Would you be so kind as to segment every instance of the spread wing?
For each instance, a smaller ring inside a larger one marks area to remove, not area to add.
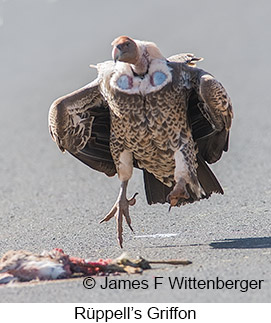
[[[208,163],[213,163],[220,159],[223,152],[228,150],[229,131],[233,117],[231,100],[222,84],[211,75],[202,70],[198,70],[195,72],[191,70],[187,73],[191,75],[191,81],[193,89],[190,96],[188,107],[188,116],[190,119],[192,130],[194,140],[198,143],[200,154]],[[182,63],[195,67],[196,63],[202,60],[202,58],[197,58],[194,54],[186,53],[181,53],[170,57],[167,59],[169,62]]]
[[[184,63],[188,64],[190,66],[196,66],[196,63],[203,60],[203,58],[199,57],[199,58],[194,55],[195,54],[189,53],[182,53],[178,54],[171,56],[168,58],[167,59],[169,62]]]
[[[49,115],[49,130],[53,139],[62,151],[67,151],[84,163],[94,169],[103,172],[109,176],[115,175],[116,171],[109,148],[110,126],[110,117],[108,107],[100,92],[98,79],[97,79],[84,87],[54,101],[50,108]]]
[[[233,116],[231,99],[230,98],[222,84],[211,75],[200,70],[194,90],[191,95],[188,108],[188,112],[191,122],[193,136],[198,145],[199,151],[204,160],[209,163],[213,163],[219,160],[223,152],[228,150],[229,138],[229,133]]]

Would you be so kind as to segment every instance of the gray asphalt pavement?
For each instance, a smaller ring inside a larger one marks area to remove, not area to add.
[[[121,290],[100,289],[98,285],[104,283],[104,277],[97,278],[97,286],[92,290],[84,290],[81,279],[0,287],[0,302],[271,302],[271,249],[270,214],[271,180],[270,145],[271,133],[270,110],[270,16],[271,4],[267,1],[192,1],[138,1],[2,0],[0,4],[0,77],[1,101],[0,152],[0,255],[11,249],[22,249],[39,252],[57,247],[69,254],[93,259],[117,257],[122,253],[116,242],[115,221],[104,224],[98,224],[116,200],[119,187],[117,178],[109,179],[104,175],[91,170],[67,154],[62,155],[49,136],[47,126],[48,109],[53,100],[82,86],[94,79],[96,74],[87,66],[111,58],[111,41],[119,35],[126,34],[135,38],[155,41],[166,56],[181,52],[191,52],[206,59],[198,65],[216,76],[224,85],[232,98],[235,115],[230,143],[230,151],[212,168],[226,191],[224,196],[214,196],[208,200],[168,211],[168,206],[148,206],[145,199],[141,172],[136,170],[129,186],[129,193],[140,192],[137,203],[131,210],[134,234],[124,227],[124,250],[133,257],[140,255],[148,259],[184,258],[193,261],[191,265],[184,267],[158,265],[140,275],[120,277],[131,280],[148,280],[149,289]],[[261,288],[244,292],[238,290],[186,290],[172,289],[165,283],[155,291],[153,284],[154,276],[169,277],[193,277],[203,279],[264,280]]]

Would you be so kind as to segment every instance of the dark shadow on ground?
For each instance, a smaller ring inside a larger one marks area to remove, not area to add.
[[[242,249],[271,248],[271,237],[255,237],[250,238],[244,238],[228,239],[217,241],[210,243],[210,247],[217,249]]]

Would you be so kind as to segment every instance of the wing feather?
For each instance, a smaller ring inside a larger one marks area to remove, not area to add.
[[[111,154],[109,146],[110,130],[110,118],[108,106],[100,92],[98,79],[92,82],[80,89],[62,97],[53,102],[49,111],[49,130],[53,139],[62,151],[67,151],[84,163],[94,169],[103,172],[109,176],[113,176],[116,172],[115,166]]]
[[[98,86],[98,82],[95,81],[80,89],[62,97],[54,101],[49,110],[49,127],[52,137],[56,142],[60,149],[63,151],[67,150],[74,153],[82,149],[83,149],[91,135],[91,128],[93,120],[89,112],[92,108],[102,105],[103,101]]]
[[[198,108],[203,116],[209,123],[212,127],[214,131],[209,136],[198,138],[198,144],[201,155],[208,163],[213,163],[220,159],[223,152],[228,150],[229,137],[229,133],[233,117],[232,105],[231,100],[223,85],[210,74],[205,73],[200,76],[198,93],[200,101],[198,104]]]
[[[171,56],[168,58],[166,59],[170,62],[183,63],[189,64],[187,65],[195,67],[197,62],[201,61],[204,59],[200,57],[196,57],[194,54],[190,53],[181,53],[179,54],[178,54]]]

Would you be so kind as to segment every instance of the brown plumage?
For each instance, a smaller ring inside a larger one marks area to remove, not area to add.
[[[207,164],[216,162],[228,148],[228,140],[232,117],[231,101],[224,87],[210,74],[194,66],[200,59],[191,54],[179,54],[166,59],[154,43],[134,40],[126,36],[121,36],[113,41],[112,61],[97,64],[98,78],[84,87],[55,101],[50,108],[49,117],[49,126],[52,137],[62,151],[67,151],[92,168],[111,176],[117,173],[121,183],[120,194],[113,208],[101,222],[107,221],[116,215],[118,226],[118,240],[122,247],[122,217],[124,216],[130,228],[132,227],[128,207],[135,204],[135,198],[127,199],[126,194],[128,182],[132,175],[133,167],[137,167],[143,170],[147,200],[149,204],[169,202],[173,207],[207,198],[214,192],[224,194],[221,186]]]

